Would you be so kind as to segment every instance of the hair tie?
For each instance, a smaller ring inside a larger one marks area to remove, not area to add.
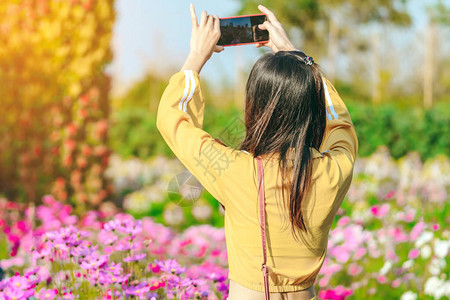
[[[308,56],[302,51],[298,49],[296,49],[296,51],[301,53],[301,54],[305,56],[305,57],[302,58],[302,61],[306,64],[311,66],[314,62],[313,58],[309,56]]]
[[[306,64],[311,66],[314,62],[313,58],[309,56],[306,56],[304,59],[304,61]]]

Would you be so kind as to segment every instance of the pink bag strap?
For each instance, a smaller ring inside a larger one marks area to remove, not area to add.
[[[260,223],[262,243],[263,257],[262,269],[263,273],[264,280],[265,298],[266,300],[270,300],[269,288],[268,277],[268,268],[266,264],[266,241],[265,218],[265,197],[264,182],[264,178],[262,158],[260,156],[256,157],[257,161],[258,172],[259,192],[259,203],[260,219],[261,223]]]

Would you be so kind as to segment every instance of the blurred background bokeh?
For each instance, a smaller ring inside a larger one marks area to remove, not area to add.
[[[190,31],[189,1],[109,0],[1,0],[0,5],[0,225],[0,269],[11,274],[26,267],[26,262],[10,263],[21,249],[19,224],[29,217],[27,209],[60,203],[81,221],[94,211],[110,217],[120,212],[137,219],[148,218],[178,233],[206,224],[219,228],[223,228],[223,212],[214,198],[204,189],[191,199],[183,185],[174,190],[170,184],[186,170],[169,149],[156,128],[156,113],[159,101],[171,75],[180,69],[189,52]],[[402,282],[390,287],[405,287],[394,295],[414,299],[409,290],[421,299],[440,299],[426,283],[432,277],[434,286],[449,284],[450,269],[448,260],[450,211],[450,2],[446,0],[375,0],[371,1],[313,0],[215,1],[193,0],[198,16],[202,10],[220,17],[258,13],[257,4],[263,4],[275,13],[296,46],[314,58],[347,105],[356,128],[360,148],[352,186],[332,227],[337,230],[348,222],[362,226],[374,239],[382,228],[415,230],[416,237],[426,228],[436,232],[436,238],[447,243],[445,247],[437,241],[433,259],[423,254],[420,268],[435,268],[424,272],[418,269],[391,274],[392,279],[408,273]],[[214,54],[201,73],[202,89],[206,99],[204,130],[233,147],[237,145],[244,129],[243,118],[244,91],[247,77],[255,61],[268,50],[249,46],[228,47],[221,54]],[[321,290],[341,284],[354,291],[353,296],[375,295],[376,286],[391,281],[377,277],[374,285],[358,272],[348,273],[347,269],[358,270],[355,257],[345,260],[330,248],[330,255],[340,267],[322,276]],[[410,252],[415,238],[399,241],[399,253],[408,261],[415,258]],[[374,254],[363,267],[368,273],[383,267],[382,259]],[[382,240],[379,245],[388,256],[387,241]],[[182,204],[172,196],[176,191],[187,206]],[[55,230],[66,224],[62,221],[51,228]],[[341,274],[330,282],[332,272]],[[389,268],[385,266],[381,276],[386,276]],[[30,226],[43,226],[43,220]],[[392,219],[382,218],[388,211]],[[412,284],[412,277],[420,278]]]

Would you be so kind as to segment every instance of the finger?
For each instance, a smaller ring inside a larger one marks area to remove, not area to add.
[[[267,15],[269,21],[273,23],[279,23],[279,22],[273,12],[268,9],[262,5],[258,5],[258,9],[262,12]]]
[[[190,6],[190,10],[192,25],[194,28],[198,27],[198,22],[194,6],[191,2]]]
[[[219,30],[220,32],[220,20],[218,16],[216,15],[214,15],[214,30]]]
[[[202,11],[201,15],[200,26],[205,26],[207,21],[207,13],[206,11]]]
[[[213,25],[214,19],[215,18],[211,15],[208,15],[207,18],[206,27],[211,28],[213,28],[214,24]]]
[[[266,21],[258,26],[260,27],[258,28],[269,31],[269,35],[275,28],[275,26],[268,21]]]
[[[214,51],[215,52],[219,53],[223,51],[225,48],[226,47],[216,45]]]

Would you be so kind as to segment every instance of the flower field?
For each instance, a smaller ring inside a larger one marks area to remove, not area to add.
[[[102,205],[99,210],[87,212],[80,216],[75,215],[71,206],[58,202],[50,195],[43,197],[43,205],[26,208],[5,199],[0,199],[0,263],[2,280],[0,284],[0,299],[225,299],[228,292],[226,243],[223,229],[209,224],[214,214],[207,214],[182,228],[170,224],[174,220],[164,211],[174,206],[163,189],[154,186],[162,186],[177,172],[182,170],[176,161],[129,162],[112,160],[108,173],[112,178],[118,192],[125,195],[124,206],[136,214],[138,205],[126,201],[159,202],[158,211],[163,211],[161,225],[152,214],[152,207],[144,207],[137,219],[130,213],[120,211],[112,205]],[[450,181],[450,163],[447,157],[438,156],[423,163],[414,152],[398,160],[393,160],[385,148],[381,148],[370,157],[358,159],[355,169],[353,183],[347,197],[339,211],[330,233],[327,257],[315,284],[318,299],[446,299],[450,298],[449,263],[450,233],[450,204],[448,200]],[[193,214],[196,203],[203,200],[202,205],[209,205],[203,195],[183,213]],[[132,172],[127,172],[126,166],[134,166]]]

